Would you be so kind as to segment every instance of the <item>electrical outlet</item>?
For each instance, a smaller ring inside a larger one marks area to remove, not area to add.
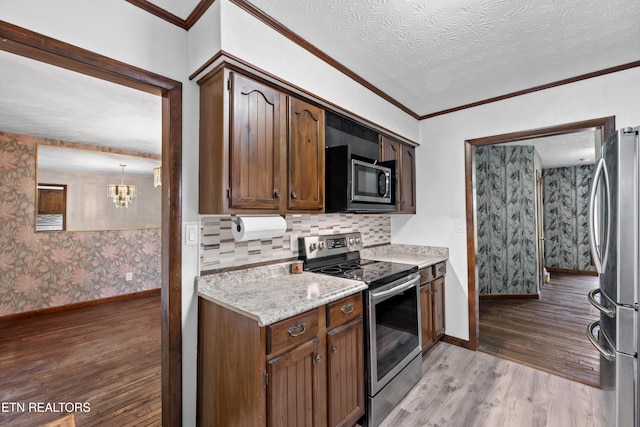
[[[127,272],[125,278],[126,281],[132,281],[133,279],[133,273],[131,272]]]

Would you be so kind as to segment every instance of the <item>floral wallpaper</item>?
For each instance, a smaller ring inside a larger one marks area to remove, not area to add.
[[[538,294],[537,229],[535,203],[536,194],[535,190],[537,162],[535,149],[530,146],[487,146],[475,148],[477,217],[477,258],[480,295],[511,294]]]
[[[161,229],[140,229],[109,231],[75,232],[54,232],[34,233],[35,214],[36,144],[43,143],[52,145],[89,148],[104,151],[111,150],[84,144],[79,144],[18,134],[0,132],[0,316],[25,312],[136,292],[160,287],[160,275]],[[132,273],[132,280],[126,281],[126,273]],[[135,155],[140,153],[126,152]]]

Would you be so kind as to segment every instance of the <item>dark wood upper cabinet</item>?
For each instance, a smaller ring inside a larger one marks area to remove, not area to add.
[[[397,192],[398,212],[403,213],[416,213],[416,187],[415,164],[415,148],[385,135],[381,135],[380,150],[381,161],[396,160],[397,166]]]
[[[199,209],[201,214],[309,212],[318,213],[324,211],[324,112],[321,108],[291,96],[274,86],[225,67],[219,67],[200,80],[200,132]]]
[[[289,97],[288,167],[289,190],[288,199],[288,209],[320,210],[324,208],[325,136],[324,110],[294,97]]]
[[[402,213],[416,213],[416,186],[415,163],[415,148],[401,143],[401,156],[399,177],[400,187],[400,206],[399,211]]]
[[[230,204],[232,208],[258,208],[279,210],[282,193],[281,170],[285,135],[281,126],[285,123],[284,96],[279,91],[235,73],[230,74],[232,114],[230,118],[231,122],[230,150],[231,196]]]

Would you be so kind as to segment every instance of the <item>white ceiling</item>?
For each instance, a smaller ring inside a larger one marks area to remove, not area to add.
[[[639,60],[640,56],[640,2],[636,0],[473,0],[333,0],[311,1],[287,0],[247,0],[253,5],[421,116]]]
[[[528,0],[430,0],[324,0],[310,1],[288,0],[248,0],[254,5],[351,70],[419,115],[423,115],[603,69],[640,60],[640,3],[636,0],[541,0],[532,3]],[[0,51],[0,130],[160,154],[161,146],[161,97],[72,72]],[[200,0],[151,0],[154,4],[183,19],[187,19]],[[550,156],[562,159],[564,151],[575,152],[574,143],[556,142]]]
[[[0,50],[0,130],[74,142],[79,142],[108,147],[115,147],[161,155],[161,140],[162,136],[161,115],[162,99],[158,96],[74,72]]]
[[[147,158],[123,155],[113,153],[90,151],[71,148],[46,145],[38,145],[37,154],[37,165],[38,169],[69,171],[84,171],[88,170],[94,173],[107,174],[112,174],[119,178],[121,171],[121,164],[125,165],[125,175],[153,176],[153,168],[161,165],[161,161],[153,159]]]
[[[527,146],[534,146],[540,156],[542,164],[542,169],[551,168],[575,166],[595,163],[598,158],[596,137],[597,131],[590,130],[588,131],[575,132],[567,134],[534,138],[506,143],[504,145]]]

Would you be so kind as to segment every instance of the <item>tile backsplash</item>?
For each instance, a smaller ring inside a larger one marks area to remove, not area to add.
[[[358,231],[362,233],[363,241],[365,247],[391,243],[391,226],[390,215],[342,214],[296,214],[284,216],[287,223],[287,229],[284,236],[271,239],[238,242],[234,240],[231,230],[231,216],[200,216],[201,227],[200,252],[200,273],[205,274],[220,269],[258,263],[296,258],[299,254],[291,249],[291,238],[342,233]]]

